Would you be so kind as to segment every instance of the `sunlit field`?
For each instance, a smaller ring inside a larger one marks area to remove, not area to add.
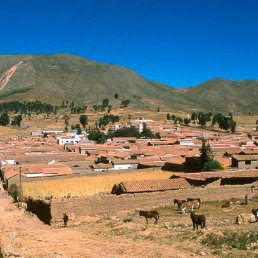
[[[43,197],[52,195],[56,197],[62,197],[67,195],[68,193],[72,196],[84,196],[93,195],[102,192],[110,192],[114,184],[117,184],[123,181],[140,180],[168,179],[172,174],[171,172],[163,171],[151,171],[149,172],[143,172],[128,174],[116,174],[100,176],[92,177],[71,178],[67,179],[62,179],[47,181],[41,181],[25,183],[22,184],[23,195],[26,196],[33,196],[31,197],[39,196]]]

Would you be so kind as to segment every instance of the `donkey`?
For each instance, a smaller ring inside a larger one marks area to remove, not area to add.
[[[199,210],[200,205],[199,201],[196,200],[191,202],[182,203],[181,210],[183,214],[185,214],[187,210],[187,209],[193,211],[194,208],[198,208]]]
[[[174,199],[174,205],[176,205],[177,203],[178,209],[181,209],[182,204],[187,202],[185,201],[187,200],[184,200]]]
[[[198,226],[201,226],[199,227],[204,228],[206,224],[206,217],[203,215],[197,215],[192,211],[190,215],[191,220],[192,220],[193,225],[193,229],[194,231],[196,227],[197,229],[198,231]]]
[[[154,218],[155,220],[155,222],[153,223],[157,224],[159,219],[159,213],[157,211],[153,210],[154,211],[138,211],[140,216],[142,217],[146,217],[145,218],[148,225],[148,219],[150,218]]]
[[[68,215],[65,213],[63,213],[63,217],[64,227],[67,227],[67,223],[69,219]]]
[[[199,202],[199,206],[198,209],[200,209],[201,201],[201,199],[199,198],[187,198],[187,202],[199,201],[197,202]]]

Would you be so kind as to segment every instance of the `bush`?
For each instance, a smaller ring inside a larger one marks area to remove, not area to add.
[[[18,202],[18,197],[20,196],[20,192],[19,188],[16,184],[12,184],[9,189],[8,191],[9,193],[13,198],[15,202]]]
[[[248,250],[246,249],[254,250],[258,249],[258,246],[256,245],[258,237],[258,232],[238,232],[226,231],[228,232],[224,232],[223,236],[220,236],[213,233],[209,234],[202,240],[202,244],[206,245],[212,248],[221,248],[225,246],[229,248],[236,248],[242,250]]]
[[[216,170],[223,170],[224,168],[220,163],[214,160],[213,161],[205,162],[203,168],[203,169],[207,171]]]

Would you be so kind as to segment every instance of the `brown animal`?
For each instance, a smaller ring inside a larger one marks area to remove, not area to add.
[[[158,212],[154,210],[155,211],[138,211],[140,216],[142,217],[146,217],[145,218],[148,225],[148,219],[150,218],[154,218],[155,220],[155,224],[157,224],[159,219],[159,214]]]
[[[63,217],[64,227],[67,227],[67,223],[69,219],[67,214],[65,213],[63,213]]]
[[[177,203],[178,209],[181,209],[182,203],[186,203],[186,200],[184,200],[174,199],[174,205],[176,205]]]
[[[193,229],[194,231],[196,227],[197,229],[198,231],[198,226],[201,226],[199,227],[204,228],[206,224],[206,217],[203,215],[197,215],[192,211],[190,215],[191,220],[192,220],[193,225]]]
[[[201,201],[201,199],[199,198],[187,198],[187,202],[199,201],[197,202],[199,202],[199,206],[198,209],[200,209]]]
[[[225,202],[227,203],[222,204],[221,208],[229,208],[230,206],[230,201]]]
[[[252,209],[252,213],[255,217],[256,223],[258,220],[258,209],[254,208]]]
[[[194,211],[192,210],[195,209],[199,209],[200,206],[199,201],[196,200],[191,202],[182,203],[181,210],[184,215],[187,211],[188,210]]]

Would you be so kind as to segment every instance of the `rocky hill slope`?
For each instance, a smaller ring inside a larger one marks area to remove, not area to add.
[[[40,100],[48,103],[59,104],[64,100],[70,100],[80,104],[94,105],[100,103],[104,98],[108,98],[112,105],[119,105],[122,99],[130,99],[133,108],[142,108],[157,109],[157,107],[179,110],[202,110],[213,111],[211,110],[230,112],[236,111],[243,112],[258,112],[258,81],[230,81],[221,79],[211,80],[197,86],[181,89],[166,86],[162,84],[147,80],[136,73],[124,67],[98,63],[76,56],[64,54],[56,55],[32,55],[0,56],[0,101],[15,100],[21,100],[25,101],[34,100]],[[116,93],[119,95],[119,99],[113,98]]]

